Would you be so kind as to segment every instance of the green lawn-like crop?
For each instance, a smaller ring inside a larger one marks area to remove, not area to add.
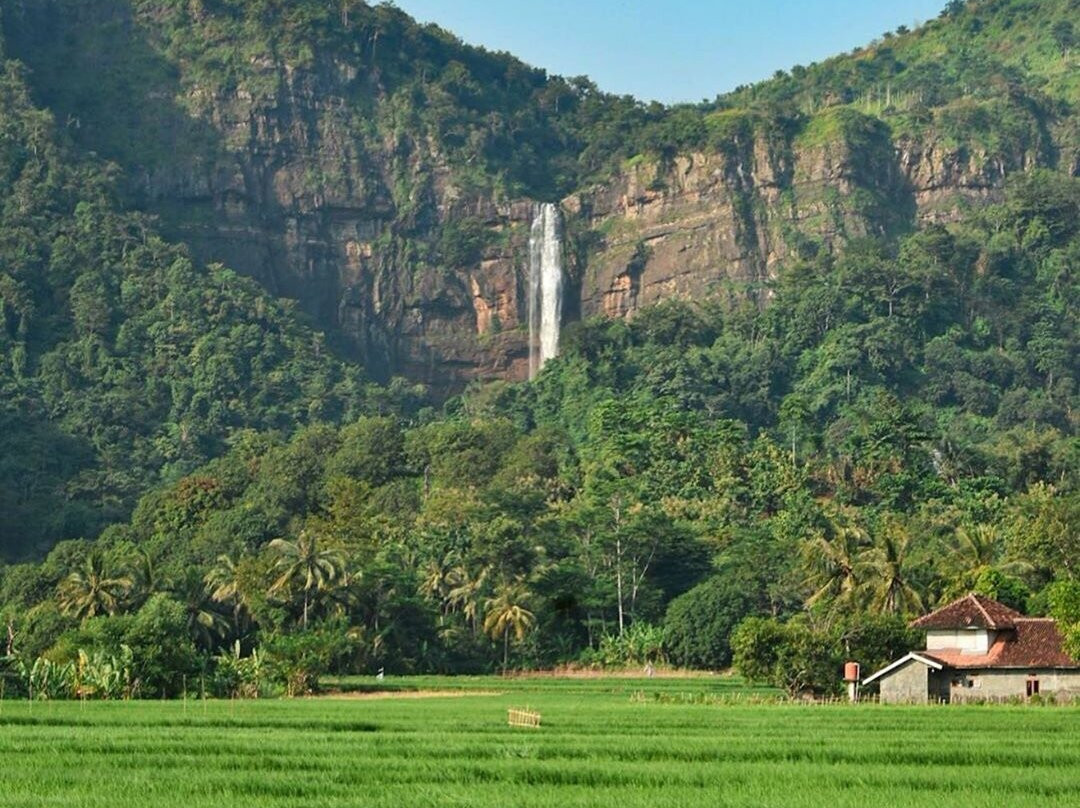
[[[723,701],[738,692],[738,681],[721,677],[686,679],[522,679],[425,677],[377,683],[408,697],[232,702],[1,703],[0,708],[0,805],[7,806],[395,806],[689,806],[1080,806],[1080,709],[1040,707],[920,707],[774,705]],[[507,707],[528,707],[543,713],[540,730],[511,729],[506,724]],[[356,692],[376,688],[375,680],[350,679],[339,684]],[[459,693],[435,698],[415,698],[425,688]]]

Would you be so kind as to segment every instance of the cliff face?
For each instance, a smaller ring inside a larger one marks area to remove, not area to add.
[[[296,300],[345,352],[362,361],[375,378],[400,373],[448,393],[474,378],[523,378],[527,372],[527,243],[532,200],[517,198],[445,144],[492,136],[476,128],[455,130],[452,108],[435,127],[422,121],[424,107],[445,96],[426,89],[418,102],[398,90],[378,59],[379,37],[392,29],[378,20],[355,30],[343,11],[342,25],[356,50],[285,57],[281,43],[244,51],[237,40],[201,42],[195,55],[177,32],[193,24],[207,37],[219,29],[202,2],[165,5],[144,0],[109,0],[93,4],[53,0],[23,0],[16,54],[31,65],[39,94],[80,144],[121,165],[135,205],[158,216],[165,230],[205,261],[218,261],[257,279],[275,294]],[[951,221],[964,205],[994,199],[1010,173],[1078,159],[1056,147],[1050,134],[987,144],[940,131],[933,120],[895,132],[879,118],[838,102],[785,127],[765,125],[740,112],[718,112],[708,122],[719,134],[709,147],[628,160],[611,178],[564,198],[571,276],[564,311],[573,316],[629,316],[638,308],[669,297],[701,298],[721,291],[751,295],[790,256],[835,249],[851,238],[895,236],[924,222]],[[460,95],[470,87],[452,68],[446,86]],[[107,93],[96,88],[97,75],[125,77]],[[237,65],[221,69],[214,48],[226,48]]]
[[[861,143],[842,136],[828,143],[795,137],[777,144],[759,136],[737,151],[680,154],[667,164],[644,160],[629,165],[613,183],[571,196],[563,204],[570,213],[582,219],[594,245],[582,270],[581,301],[583,315],[627,316],[639,308],[672,296],[695,300],[724,290],[749,290],[774,276],[783,260],[820,249],[833,250],[854,237],[889,237],[926,223],[955,221],[966,206],[998,200],[1008,174],[1051,163],[1045,154],[1024,150],[1004,154],[944,143],[931,137],[892,139],[883,128]]]
[[[447,392],[474,378],[524,378],[527,372],[527,241],[532,202],[465,190],[434,144],[414,141],[384,142],[380,151],[363,150],[344,111],[354,77],[346,65],[323,71],[281,71],[279,93],[259,102],[243,92],[207,97],[194,88],[183,101],[221,136],[214,161],[170,164],[144,175],[145,206],[158,213],[201,259],[222,262],[257,278],[275,293],[299,300],[321,326],[338,335],[375,374],[401,373]],[[805,131],[779,138],[762,135],[734,138],[728,148],[679,154],[666,161],[642,158],[630,162],[610,181],[569,196],[561,203],[573,234],[569,312],[627,317],[640,307],[671,297],[697,299],[726,289],[745,294],[774,275],[781,261],[809,250],[832,250],[853,237],[896,235],[925,222],[953,221],[964,205],[996,199],[1008,174],[1049,162],[1040,152],[993,153],[928,137],[894,139],[881,123],[858,117],[855,132],[826,119],[823,132]],[[441,229],[458,220],[474,223],[477,250],[437,254]]]
[[[316,70],[284,70],[267,65],[280,90],[259,100],[242,91],[206,95],[196,86],[181,101],[212,125],[218,144],[212,161],[168,162],[146,171],[139,189],[142,205],[162,218],[171,231],[205,261],[219,261],[256,278],[276,294],[295,299],[378,377],[397,372],[439,387],[453,388],[474,377],[523,377],[527,366],[527,340],[519,327],[525,320],[526,243],[531,207],[529,201],[498,200],[489,194],[468,194],[455,183],[452,170],[433,144],[405,139],[371,150],[356,134],[346,106],[357,76],[346,64]],[[440,235],[451,222],[471,222],[475,246],[439,255]]]

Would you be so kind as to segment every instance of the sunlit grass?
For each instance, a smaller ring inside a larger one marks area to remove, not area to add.
[[[900,804],[919,806],[1071,806],[1080,804],[1080,711],[1072,708],[828,706],[678,703],[694,693],[737,693],[739,681],[717,677],[694,679],[522,679],[427,677],[379,683],[413,692],[413,698],[229,702],[3,703],[0,719],[0,806],[217,806],[224,805],[507,806],[870,806]],[[540,730],[509,729],[506,708],[526,705],[544,714]],[[463,691],[457,696],[416,698],[415,690]],[[350,679],[345,686],[371,688],[374,680]]]

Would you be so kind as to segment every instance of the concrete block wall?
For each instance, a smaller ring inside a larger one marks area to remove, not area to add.
[[[880,680],[880,699],[882,703],[927,703],[929,699],[929,679],[927,666],[915,660],[911,660],[907,663]]]

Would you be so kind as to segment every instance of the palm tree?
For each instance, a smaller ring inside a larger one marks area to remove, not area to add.
[[[834,522],[832,540],[820,534],[805,543],[803,550],[803,558],[809,570],[807,582],[814,590],[806,602],[807,606],[812,606],[824,599],[830,599],[838,605],[847,605],[856,598],[861,581],[859,573],[859,556],[866,546],[868,538],[863,530],[852,523],[840,524]]]
[[[320,549],[317,534],[302,530],[296,542],[276,538],[268,545],[279,557],[275,567],[281,570],[281,575],[269,589],[272,594],[299,584],[303,593],[303,611],[302,626],[307,629],[310,604],[313,593],[324,590],[339,577],[344,566],[344,560],[339,552],[333,549]]]
[[[914,587],[910,574],[912,537],[906,526],[893,517],[884,522],[874,545],[863,552],[860,558],[860,570],[865,580],[872,606],[879,611],[894,614],[905,614],[923,610],[922,599]]]
[[[227,620],[214,609],[215,599],[196,569],[190,568],[171,586],[171,593],[176,600],[184,605],[189,633],[199,645],[207,650],[212,650],[218,639],[227,636],[229,627]]]
[[[992,570],[1008,575],[1023,575],[1031,570],[1030,563],[1017,559],[1006,560],[1003,556],[1003,539],[995,526],[983,523],[962,525],[955,529],[954,541],[945,569],[950,581],[941,594],[947,598],[959,597],[974,589],[981,575]]]
[[[432,558],[424,566],[422,570],[422,579],[418,589],[419,593],[424,597],[438,603],[440,608],[440,625],[444,620],[447,614],[452,608],[450,594],[460,584],[460,580],[456,573],[457,567],[455,567],[456,553],[451,551],[439,558]]]
[[[249,599],[244,589],[244,582],[240,567],[230,556],[223,554],[218,556],[215,564],[205,576],[204,582],[212,599],[219,603],[231,605],[233,610],[233,620],[237,632],[241,630],[241,616],[243,610],[250,607]]]
[[[65,613],[80,618],[93,617],[100,614],[114,615],[134,585],[129,577],[122,575],[112,575],[106,568],[104,559],[99,553],[91,553],[87,558],[82,568],[71,573],[60,583],[58,591],[61,608]]]
[[[494,597],[486,600],[486,614],[483,624],[484,630],[494,639],[501,636],[504,643],[503,669],[508,665],[509,634],[513,632],[516,642],[521,642],[527,632],[535,623],[535,615],[523,605],[527,601],[529,592],[520,579],[512,583],[503,585]]]
[[[485,567],[474,577],[464,565],[457,565],[448,574],[449,581],[452,588],[447,594],[447,602],[448,611],[460,610],[468,621],[474,634],[477,632],[477,622],[479,617],[482,600],[482,594],[485,588],[490,568]]]
[[[956,561],[962,572],[974,571],[993,566],[998,557],[1001,543],[999,535],[993,526],[984,524],[962,525],[955,531],[956,545],[952,558]]]
[[[157,577],[152,558],[146,550],[139,548],[134,563],[131,593],[129,599],[133,608],[140,606],[148,600],[157,590]]]

